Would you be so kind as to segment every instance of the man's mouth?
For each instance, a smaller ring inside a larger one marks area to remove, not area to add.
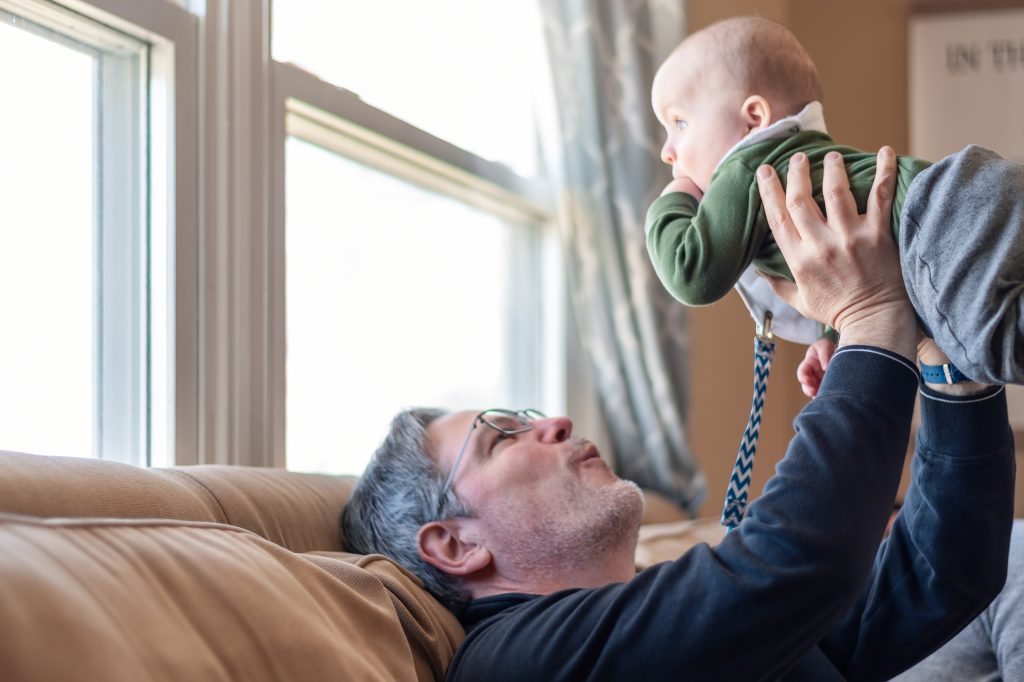
[[[588,441],[584,441],[579,451],[573,458],[574,463],[582,463],[588,460],[597,458],[598,460],[600,457],[597,447],[592,443]]]

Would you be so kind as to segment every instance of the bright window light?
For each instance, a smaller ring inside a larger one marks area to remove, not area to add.
[[[358,94],[364,101],[481,157],[506,164],[523,176],[537,175],[537,104],[541,85],[547,83],[543,36],[536,2],[499,2],[492,0],[398,0],[356,3],[315,0],[287,0],[273,3],[272,49],[275,60],[293,63],[334,84]]]
[[[96,67],[95,57],[0,22],[0,88],[5,104],[0,109],[0,125],[4,140],[0,161],[0,293],[0,317],[4,327],[0,342],[0,448],[44,454],[83,456],[94,454],[94,425],[97,411],[94,389],[94,189],[94,95]]]
[[[531,226],[512,224],[454,199],[421,188],[293,137],[287,142],[287,207],[286,254],[287,280],[286,441],[288,468],[295,470],[360,474],[396,412],[407,406],[473,407],[518,404],[522,396],[511,393],[519,383],[511,366],[529,374],[533,369],[510,361],[516,317],[512,302],[525,273],[517,271],[515,254],[532,233]]]
[[[0,292],[0,318],[5,321],[0,340],[0,448],[42,454],[89,456],[138,464],[147,463],[150,450],[148,405],[150,345],[148,334],[150,271],[148,265],[146,84],[148,45],[130,36],[49,3],[18,4],[19,16],[0,9],[0,88],[5,104],[0,110],[4,144],[0,159]]]

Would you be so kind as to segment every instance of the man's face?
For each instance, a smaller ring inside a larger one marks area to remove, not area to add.
[[[494,557],[497,570],[511,573],[530,571],[554,572],[572,570],[574,562],[592,560],[609,551],[633,551],[642,512],[642,497],[636,485],[618,478],[600,457],[596,447],[588,441],[572,437],[572,422],[567,418],[544,418],[531,421],[533,429],[508,437],[480,423],[473,431],[453,482],[453,491],[470,508],[479,533]],[[449,472],[477,412],[452,413],[432,422],[427,431],[442,470]]]
[[[715,168],[724,155],[747,134],[748,130],[742,115],[742,106],[745,98],[719,68],[702,69],[690,63],[695,57],[692,50],[681,50],[669,57],[656,74],[652,88],[652,108],[668,135],[661,151],[661,159],[672,168],[674,178],[687,177],[694,181],[702,192],[706,192]]]

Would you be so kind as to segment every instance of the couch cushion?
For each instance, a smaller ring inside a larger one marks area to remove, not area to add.
[[[406,633],[444,618],[427,607],[429,595],[415,595],[416,583],[396,568],[374,569],[325,557],[303,558],[247,531],[220,524],[176,521],[42,519],[0,514],[0,577],[0,618],[5,636],[0,637],[0,666],[5,678],[21,680],[87,679],[106,680],[281,680],[346,679],[411,680],[437,669],[438,660],[418,661],[424,638],[411,644]],[[453,649],[460,633],[441,621],[437,651]],[[396,612],[396,601],[406,612]]]
[[[356,477],[296,473],[279,469],[215,465],[181,467],[171,470],[181,476],[188,477],[208,491],[217,502],[225,522],[248,530],[296,552],[342,550],[339,528],[340,514],[356,482]]]
[[[207,490],[190,479],[174,474],[174,470],[148,469],[103,460],[33,455],[0,451],[0,512],[40,516],[135,518],[142,517],[221,522],[225,521],[221,507]]]
[[[49,517],[159,518],[226,523],[250,530],[295,552],[342,550],[338,519],[356,481],[355,477],[295,473],[279,469],[233,466],[189,466],[165,469],[143,468],[97,459],[42,456],[0,451],[0,512]]]

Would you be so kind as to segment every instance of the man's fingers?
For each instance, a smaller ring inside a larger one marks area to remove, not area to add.
[[[786,196],[780,181],[772,167],[768,165],[762,165],[757,172],[758,187],[768,222],[776,241],[781,246],[799,241],[799,234],[792,221],[786,206]]]
[[[822,189],[827,215],[830,219],[844,221],[855,218],[858,213],[856,204],[849,188],[849,183],[842,155],[836,152],[830,152],[825,156]]]
[[[815,222],[822,223],[825,219],[817,205],[812,198],[813,194],[807,156],[803,153],[797,153],[791,157],[787,174],[786,204],[794,224],[798,225],[802,223],[811,224]]]
[[[885,219],[890,213],[892,207],[897,171],[896,154],[890,146],[883,146],[878,152],[876,164],[876,172],[869,198],[867,208],[867,213],[881,219]],[[883,220],[884,225],[888,222]]]

